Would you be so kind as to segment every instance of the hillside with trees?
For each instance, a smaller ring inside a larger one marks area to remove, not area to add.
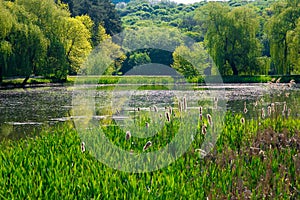
[[[164,27],[176,30],[182,34],[193,39],[196,43],[195,47],[205,49],[210,55],[222,75],[286,75],[299,74],[300,70],[300,0],[274,0],[254,1],[234,0],[226,2],[202,2],[191,4],[179,4],[166,0],[158,1],[136,0],[127,1],[93,0],[18,0],[14,1],[0,0],[0,83],[3,78],[14,77],[24,77],[24,84],[31,75],[47,77],[57,81],[65,81],[68,75],[74,75],[84,68],[84,63],[92,50],[107,39],[111,41],[111,50],[116,50],[118,57],[105,73],[110,74],[123,74],[136,65],[152,62],[168,65],[187,77],[199,76],[188,62],[178,55],[197,57],[196,53],[188,53],[186,47],[182,45],[179,37],[178,47],[174,52],[164,52],[158,49],[143,49],[123,54],[119,46],[113,43],[110,37],[126,30],[149,30],[142,33],[144,38],[152,38],[152,42],[156,42],[152,28],[144,29],[148,27]],[[205,63],[196,61],[203,68],[208,67]]]
[[[202,2],[191,4],[177,4],[171,1],[164,1],[153,3],[145,1],[132,0],[125,5],[123,3],[117,7],[123,22],[124,28],[133,28],[146,27],[150,25],[161,26],[176,27],[183,33],[198,42],[203,43],[204,47],[210,54],[222,75],[287,75],[299,73],[299,30],[300,17],[299,13],[300,9],[300,0],[290,0],[276,1],[272,0],[258,1],[250,1],[236,0],[225,2]]]

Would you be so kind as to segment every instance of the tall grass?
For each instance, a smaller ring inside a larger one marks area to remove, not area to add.
[[[7,199],[144,199],[206,199],[245,199],[249,198],[258,199],[296,199],[300,197],[300,120],[296,117],[286,118],[279,114],[276,118],[268,117],[264,119],[247,119],[242,123],[243,114],[227,113],[225,125],[217,143],[213,150],[205,158],[201,158],[199,149],[205,135],[201,134],[202,123],[199,123],[199,133],[195,136],[194,141],[186,153],[175,162],[168,166],[153,172],[145,173],[126,173],[110,168],[91,156],[88,150],[81,152],[82,141],[71,123],[66,123],[45,131],[35,138],[28,138],[17,141],[2,141],[0,145],[0,198]],[[127,150],[135,148],[142,152],[146,139],[137,140],[131,137],[127,146],[126,132],[111,126],[105,130],[111,141]],[[174,121],[168,122],[166,127],[162,130],[162,134],[155,136],[155,141],[149,149],[150,151],[164,145],[169,141],[167,135],[176,131],[178,118],[174,117]],[[141,119],[145,123],[148,119],[146,115]],[[207,118],[203,123],[208,124]],[[132,146],[132,139],[136,146]]]

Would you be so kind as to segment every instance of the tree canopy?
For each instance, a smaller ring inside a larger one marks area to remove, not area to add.
[[[28,78],[31,74],[42,75],[48,77],[53,77],[58,80],[65,80],[68,72],[76,73],[84,60],[91,50],[91,45],[90,41],[91,35],[88,27],[84,23],[83,19],[91,21],[88,16],[72,18],[67,10],[63,9],[57,4],[50,0],[19,0],[14,2],[0,0],[1,15],[5,15],[1,19],[0,23],[5,27],[1,32],[0,45],[1,43],[1,66],[0,77],[7,76],[24,76]]]
[[[159,1],[153,0],[130,0],[123,1],[97,0],[0,0],[0,83],[4,77],[25,76],[24,84],[30,75],[39,75],[61,81],[66,80],[66,76],[81,72],[89,74],[99,74],[98,64],[102,73],[109,74],[123,74],[136,65],[150,63],[157,63],[172,67],[185,76],[190,77],[204,74],[195,69],[207,70],[214,63],[222,75],[256,75],[263,74],[282,75],[299,74],[300,70],[300,0],[275,0],[255,1],[233,0],[226,2],[210,2],[204,1],[192,4],[178,4],[168,0]],[[186,45],[184,37],[189,38],[195,45]],[[96,49],[103,46],[103,56]],[[206,62],[205,57],[211,58],[210,62]],[[119,36],[118,40],[113,36]]]

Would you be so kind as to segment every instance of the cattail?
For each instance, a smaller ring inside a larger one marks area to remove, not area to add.
[[[291,87],[297,83],[294,82],[296,81],[292,79],[292,81],[291,79],[288,85],[290,87]]]
[[[152,144],[152,142],[150,141],[148,141],[143,148],[143,151],[147,150]]]
[[[145,124],[146,128],[149,128],[149,123],[147,121]]]
[[[169,106],[169,112],[172,116],[172,108],[173,107]]]
[[[242,117],[240,120],[241,124],[245,124],[245,118]]]
[[[247,107],[247,103],[245,101],[244,104],[244,113],[246,114],[248,111]]]
[[[290,93],[285,93],[286,98],[289,98]]]
[[[273,103],[271,103],[272,112],[275,113],[275,104]]]
[[[120,113],[120,112],[117,108],[116,110],[116,114],[119,115]]]
[[[169,112],[166,112],[165,115],[168,122],[170,122],[170,116]]]
[[[282,116],[285,117],[285,112],[286,111],[282,110]]]
[[[279,77],[276,81],[276,83],[280,83],[281,77]]]
[[[256,101],[252,104],[254,104],[253,111],[255,111],[255,110],[258,105],[258,101]]]
[[[81,144],[81,149],[82,153],[85,152],[85,143],[83,141]]]
[[[207,131],[207,126],[204,124],[203,123],[202,130],[202,134],[205,135],[206,135]]]
[[[158,110],[157,106],[154,105],[153,107],[155,112],[158,112]]]
[[[268,106],[268,116],[271,116],[272,109],[271,106]]]
[[[199,120],[202,121],[203,119],[202,113],[200,113],[199,116]]]
[[[179,112],[182,112],[182,105],[181,101],[178,101],[178,108]]]
[[[285,101],[283,107],[283,112],[286,112],[287,110],[287,106]]]
[[[203,109],[201,105],[199,108],[199,112],[202,116],[202,114]]]
[[[263,107],[261,110],[261,116],[263,120],[265,117],[265,109]]]
[[[203,157],[205,157],[207,154],[207,152],[201,149],[195,149],[195,152],[201,153],[199,154]]]
[[[159,117],[162,118],[162,114],[160,114]]]
[[[137,111],[140,111],[140,108],[138,106]]]
[[[212,126],[212,118],[210,114],[207,114],[207,119],[210,126]]]
[[[287,116],[290,116],[291,114],[291,109],[289,108],[287,112]]]
[[[131,134],[130,131],[127,131],[125,137],[126,140],[129,140],[131,138]]]
[[[187,103],[186,98],[185,96],[183,99],[183,110],[186,111],[187,107]]]

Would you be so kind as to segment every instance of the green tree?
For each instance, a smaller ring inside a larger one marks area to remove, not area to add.
[[[148,53],[146,52],[135,52],[135,53],[129,56],[129,65],[136,66],[142,65],[144,64],[151,63],[151,58],[150,58]]]
[[[65,31],[65,26],[66,20],[70,15],[66,10],[62,9],[56,4],[51,0],[44,0],[40,1],[36,0],[20,0],[15,3],[19,6],[24,8],[30,14],[31,18],[31,23],[33,23],[40,28],[42,32],[46,38],[48,43],[47,48],[45,62],[44,66],[37,72],[40,74],[48,77],[52,77],[57,80],[66,80],[68,72],[68,63],[66,57],[66,53],[64,41]]]
[[[113,35],[122,31],[122,27],[121,20],[115,8],[115,5],[111,3],[111,0],[62,0],[62,2],[67,3],[69,6],[71,14],[75,17],[76,16],[87,15],[93,20],[94,24],[92,35],[93,37],[94,46],[98,45],[97,40],[97,34],[99,25],[102,25],[105,29],[108,34]]]
[[[299,18],[295,29],[288,32],[287,35],[288,49],[289,52],[287,60],[290,62],[290,72],[294,73],[295,74],[300,74],[300,18]]]
[[[295,31],[300,14],[300,0],[287,0],[274,3],[271,8],[273,15],[267,23],[266,26],[266,30],[268,34],[270,41],[270,51],[273,63],[275,68],[273,69],[274,73],[283,75],[290,74],[294,66],[292,59],[291,61],[289,55],[293,48],[294,44],[293,40],[289,40],[288,36],[293,35],[293,31]]]
[[[200,75],[204,75],[204,70],[208,67],[210,66],[210,60],[208,56],[208,54],[204,48],[204,47],[203,43],[199,42],[201,43],[196,43],[190,48],[187,47],[182,45],[178,47],[177,47],[173,54],[174,64],[173,62],[172,67],[178,72],[184,76],[188,78],[192,78],[192,77]]]
[[[79,72],[80,74],[91,75],[102,75],[107,74],[111,75],[111,74],[116,72],[120,69],[123,62],[126,58],[126,57],[120,46],[112,42],[112,38],[108,36],[108,38],[102,41],[99,46],[96,47],[91,53],[83,64]]]
[[[12,28],[10,33],[6,37],[12,49],[10,53],[9,57],[6,57],[6,61],[8,62],[9,68],[5,73],[9,76],[24,76],[26,77],[23,83],[25,84],[28,79],[30,75],[36,73],[44,63],[46,54],[47,42],[41,30],[38,26],[34,24],[37,19],[29,12],[22,6],[12,2],[5,2],[6,9],[9,10],[16,20],[13,20],[14,24]]]
[[[66,80],[68,73],[76,73],[91,51],[91,30],[93,26],[92,20],[87,16],[79,16],[74,18],[70,17],[70,13],[65,8],[59,4],[55,4],[52,0],[19,0],[14,2],[8,1],[1,1],[0,8],[0,13],[1,17],[0,22],[3,27],[0,33],[0,63],[1,65],[0,76],[25,76],[24,85],[31,74],[40,75],[53,78],[57,80]]]
[[[91,32],[89,31],[89,27],[88,27],[83,23],[89,24],[88,26],[92,25],[92,22],[88,16],[78,16],[74,18],[69,18],[66,20],[65,27],[66,32],[65,35],[64,42],[65,46],[64,46],[66,53],[66,57],[68,62],[69,70],[68,74],[75,74],[77,73],[89,54],[91,53],[92,47],[90,42],[91,36]]]
[[[3,4],[2,0],[0,2],[0,28],[1,26],[0,33],[0,83],[2,83],[3,76],[8,69],[8,59],[12,52],[12,44],[9,42],[11,41],[7,41],[7,37],[10,33],[12,30],[13,25],[16,23],[14,17],[9,11]]]
[[[233,8],[231,11],[229,6],[218,3],[210,3],[205,6],[200,8],[197,18],[201,21],[205,20],[206,31],[205,38],[205,43],[214,61],[219,68],[220,73],[224,75],[234,74],[232,75],[247,74],[253,74],[259,71],[257,61],[257,59],[260,55],[260,49],[261,49],[259,41],[256,37],[256,35],[259,29],[259,22],[258,17],[254,9],[246,6]]]

